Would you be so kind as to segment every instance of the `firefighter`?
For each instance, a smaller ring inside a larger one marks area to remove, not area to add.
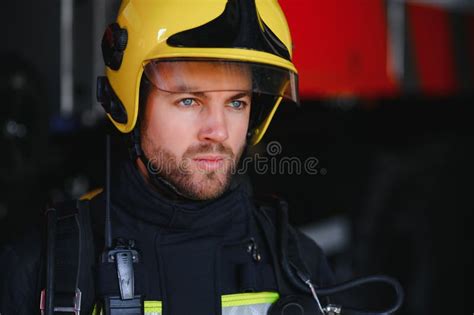
[[[255,200],[248,180],[236,172],[248,146],[257,144],[262,138],[279,106],[286,103],[298,103],[297,71],[292,62],[292,43],[285,17],[276,0],[151,1],[123,0],[116,22],[107,28],[102,43],[107,75],[98,79],[98,97],[117,132],[126,140],[129,154],[124,158],[114,158],[108,188],[85,197],[73,207],[80,210],[60,212],[62,205],[48,209],[48,218],[53,214],[54,229],[48,228],[47,246],[41,246],[43,237],[33,233],[25,239],[4,249],[1,256],[0,314],[8,315],[46,313],[63,308],[75,313],[196,315],[224,314],[317,314],[322,309],[311,297],[308,287],[332,284],[332,275],[322,251],[316,244],[288,225],[286,218],[286,204],[280,200],[261,202]],[[71,230],[79,231],[76,242],[69,241],[75,237],[57,236]],[[75,218],[70,229],[63,228],[69,218]],[[291,303],[279,303],[289,296]],[[286,247],[292,259],[286,260]],[[294,274],[301,279],[289,280]],[[73,289],[68,292],[69,278]]]

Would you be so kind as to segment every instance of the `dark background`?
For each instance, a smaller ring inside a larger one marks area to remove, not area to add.
[[[356,98],[304,99],[299,110],[289,105],[280,109],[262,143],[253,151],[265,153],[266,144],[277,140],[283,150],[277,157],[318,158],[318,175],[299,174],[251,174],[257,193],[275,192],[289,200],[292,222],[308,231],[330,230],[339,235],[340,242],[324,246],[338,278],[342,280],[360,275],[384,273],[397,277],[406,289],[406,303],[400,314],[471,314],[474,310],[468,294],[472,278],[472,249],[473,141],[472,109],[474,97],[471,86],[457,93],[439,96],[410,93],[367,100]],[[83,0],[71,1],[74,13],[73,32],[73,111],[68,114],[61,110],[60,91],[61,76],[60,55],[60,0],[40,1],[21,0],[2,4],[2,30],[5,38],[0,48],[0,132],[0,242],[17,237],[42,220],[41,214],[46,204],[79,196],[90,189],[102,186],[104,176],[105,124],[102,111],[94,101],[93,83],[100,57],[99,42],[104,26],[112,21],[117,7],[116,1],[100,1],[105,9],[98,13],[98,2]],[[378,305],[380,294],[373,292],[364,295],[364,301]]]

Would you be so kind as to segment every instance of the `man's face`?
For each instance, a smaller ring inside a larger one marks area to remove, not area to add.
[[[167,62],[155,64],[155,83],[159,88],[152,88],[147,101],[142,128],[142,147],[151,165],[146,166],[153,172],[157,172],[166,180],[175,186],[181,194],[193,199],[203,200],[217,198],[229,187],[231,176],[244,150],[249,120],[251,100],[251,78],[250,71],[244,67],[235,65],[206,62],[191,62]]]

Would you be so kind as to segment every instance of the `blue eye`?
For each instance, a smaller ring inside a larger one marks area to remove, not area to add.
[[[194,104],[194,100],[191,98],[186,98],[184,99],[183,99],[179,102],[183,105],[187,107],[188,107]]]
[[[235,100],[234,101],[230,101],[232,102],[230,103],[232,108],[239,109],[243,107],[244,107],[244,103],[243,101]]]

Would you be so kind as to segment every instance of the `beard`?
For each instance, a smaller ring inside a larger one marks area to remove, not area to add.
[[[173,187],[178,193],[190,199],[197,200],[208,200],[218,198],[229,188],[233,174],[235,173],[237,166],[245,147],[244,143],[236,154],[230,148],[225,146],[221,143],[205,143],[192,146],[185,151],[180,159],[170,151],[160,147],[154,147],[149,139],[143,139],[143,145],[148,159],[148,165],[146,165],[148,172],[151,176],[158,176]],[[219,166],[217,169],[200,166],[192,159],[198,155],[213,154],[217,154],[225,157],[219,162]]]

